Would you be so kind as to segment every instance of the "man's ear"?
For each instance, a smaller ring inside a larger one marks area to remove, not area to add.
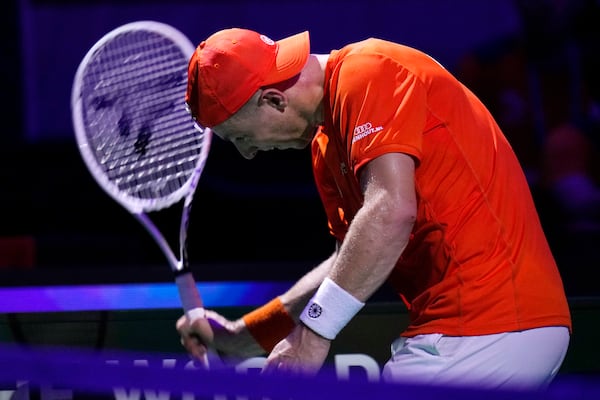
[[[279,90],[274,88],[267,88],[263,90],[261,97],[261,103],[268,105],[273,107],[279,111],[283,111],[287,107],[288,101],[286,94]]]

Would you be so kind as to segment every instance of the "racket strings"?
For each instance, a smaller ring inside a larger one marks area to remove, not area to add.
[[[121,154],[113,154],[111,162],[106,165],[106,172],[120,187],[124,185],[133,188],[131,182],[140,181],[145,179],[168,178],[180,179],[183,175],[186,180],[195,167],[204,144],[202,138],[195,133],[191,134],[188,126],[186,131],[175,132],[168,126],[160,128],[159,132],[169,131],[169,134],[163,134],[155,137],[148,151],[151,156],[141,158],[126,151]]]
[[[182,73],[181,64],[180,49],[171,42],[158,34],[146,31],[135,31],[124,33],[115,38],[109,45],[103,47],[95,54],[95,58],[89,65],[90,70],[87,78],[95,82],[94,88],[98,93],[102,93],[102,89],[107,89],[107,93],[113,93],[114,87],[118,87],[124,90],[129,89],[133,90],[140,86],[146,87],[149,82],[155,80],[159,82],[167,80],[170,75],[176,76]],[[139,73],[140,68],[146,71],[147,75],[143,75]]]
[[[113,164],[106,169],[107,175],[122,189],[130,193],[139,193],[140,197],[156,197],[157,193],[162,193],[165,189],[169,194],[171,189],[176,190],[187,181],[195,168],[201,151],[202,141],[198,140],[198,137],[187,134],[182,134],[177,137],[164,135],[162,143],[158,143],[160,138],[154,140],[155,144],[149,152],[153,155],[140,159],[135,155],[125,155],[120,158],[114,158]],[[174,186],[167,185],[167,181],[177,181]]]
[[[157,193],[163,191],[167,188],[171,188],[166,192],[171,192],[178,189],[181,185],[187,181],[195,169],[197,163],[198,155],[194,152],[187,150],[187,158],[185,152],[181,151],[170,155],[172,161],[150,162],[146,168],[137,168],[119,176],[114,178],[114,182],[121,188],[133,193],[152,193],[155,198]],[[175,182],[175,186],[168,186],[169,183]]]
[[[116,160],[121,164],[116,168],[107,170],[107,175],[120,189],[143,198],[155,198],[157,194],[174,192],[188,180],[195,169],[200,155],[199,151],[202,144],[197,139],[188,137],[186,141],[182,142],[156,146],[155,155],[144,158],[142,163],[135,157],[126,157]]]
[[[178,115],[176,108],[175,111],[168,113],[152,124],[154,131],[151,142],[148,143],[148,149],[155,149],[158,151],[164,150],[166,146],[172,146],[176,147],[187,144],[191,140],[197,140],[201,133],[192,128],[190,119],[186,118],[187,115]],[[129,161],[134,161],[135,157],[130,160],[130,156],[134,149],[133,144],[137,138],[131,137],[117,137],[118,141],[110,146],[111,154],[106,154],[114,159],[125,159]],[[143,163],[145,159],[138,157],[140,162]],[[102,163],[107,162],[109,157],[102,160]],[[185,122],[182,124],[182,117]]]
[[[202,154],[203,133],[193,127],[193,123],[182,102],[187,82],[187,58],[175,44],[152,32],[141,31],[122,34],[95,54],[86,71],[84,83],[89,89],[81,91],[90,95],[83,99],[85,120],[88,127],[87,137],[96,159],[108,178],[122,190],[135,197],[153,199],[159,196],[166,196],[180,189],[192,175]]]
[[[201,142],[197,134],[193,132],[192,133],[188,123],[182,130],[167,124],[155,126],[156,132],[163,132],[163,134],[155,134],[152,139],[147,148],[148,152],[152,156],[144,157],[140,157],[139,154],[134,154],[132,140],[128,140],[126,145],[113,148],[111,154],[100,162],[106,165],[105,168],[108,173],[112,173],[115,168],[119,168],[121,173],[124,173],[126,167],[130,171],[134,169],[142,169],[147,168],[147,164],[153,161],[162,162],[170,158],[178,159],[178,154],[192,152],[197,156],[200,152],[200,148],[198,146]]]
[[[86,79],[87,85],[94,87],[94,91],[87,92],[95,94],[84,100],[84,104],[90,104],[86,109],[85,116],[94,118],[94,121],[87,121],[89,126],[100,128],[89,132],[88,140],[100,140],[99,145],[95,147],[100,150],[107,149],[117,150],[121,147],[128,147],[132,144],[121,138],[126,138],[135,130],[148,129],[149,121],[167,113],[181,100],[181,93],[185,90],[186,76],[182,71],[185,67],[185,63],[180,54],[174,53],[171,58],[178,58],[179,73],[176,80],[171,70],[165,72],[161,64],[162,59],[154,57],[154,53],[165,50],[152,47],[137,48],[131,51],[144,52],[133,59],[120,51],[121,61],[109,52],[111,48],[119,48],[118,42],[98,54],[86,72]],[[112,69],[118,69],[121,64],[132,64],[128,70],[130,81],[142,81],[143,83],[126,84],[126,80],[115,80],[111,78],[104,79],[104,76],[112,77]],[[118,127],[119,136],[107,134],[106,128]],[[158,70],[163,75],[161,80],[156,78],[159,73],[147,73]],[[104,91],[97,89],[103,85]],[[97,73],[94,69],[101,69]],[[175,65],[171,60],[170,65]]]

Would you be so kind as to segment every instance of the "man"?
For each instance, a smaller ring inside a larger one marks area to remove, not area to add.
[[[176,323],[184,345],[195,357],[202,357],[208,345],[230,354],[249,356],[268,352],[265,371],[279,370],[313,373],[322,366],[335,336],[384,282],[389,280],[409,310],[410,325],[392,345],[392,355],[382,374],[389,381],[418,383],[474,385],[489,388],[541,388],[548,384],[558,371],[567,350],[572,323],[560,276],[543,233],[526,181],[516,157],[491,115],[477,98],[431,57],[409,47],[375,39],[358,42],[326,55],[311,55],[307,31],[276,42],[264,35],[244,29],[229,29],[217,32],[199,45],[190,61],[186,101],[194,118],[222,139],[233,143],[244,157],[252,159],[258,151],[312,147],[312,166],[331,232],[339,242],[335,252],[280,297],[233,322],[210,310],[206,314],[214,329],[209,333],[199,324],[190,327],[184,316]]]

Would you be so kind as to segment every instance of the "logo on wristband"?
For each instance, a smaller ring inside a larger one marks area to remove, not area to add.
[[[322,307],[316,303],[312,303],[309,307],[307,312],[309,317],[315,319],[319,317],[322,313]]]

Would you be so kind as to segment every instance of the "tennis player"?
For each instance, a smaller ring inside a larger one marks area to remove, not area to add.
[[[430,56],[407,46],[371,38],[321,55],[310,53],[308,31],[278,41],[246,29],[225,29],[201,42],[190,60],[186,100],[194,118],[224,140],[233,143],[245,158],[252,159],[260,150],[312,148],[312,168],[332,234],[339,243],[333,254],[279,297],[233,322],[209,310],[214,332],[206,332],[182,318],[176,323],[184,345],[194,356],[201,356],[207,344],[227,353],[245,356],[268,353],[265,371],[281,370],[313,374],[321,368],[336,336],[380,286],[388,280],[408,309],[409,325],[391,345],[391,357],[383,369],[383,378],[390,381],[442,385],[463,385],[490,388],[540,389],[549,384],[559,369],[567,351],[572,325],[561,278],[541,227],[527,182],[515,154],[492,116],[478,98]]]

